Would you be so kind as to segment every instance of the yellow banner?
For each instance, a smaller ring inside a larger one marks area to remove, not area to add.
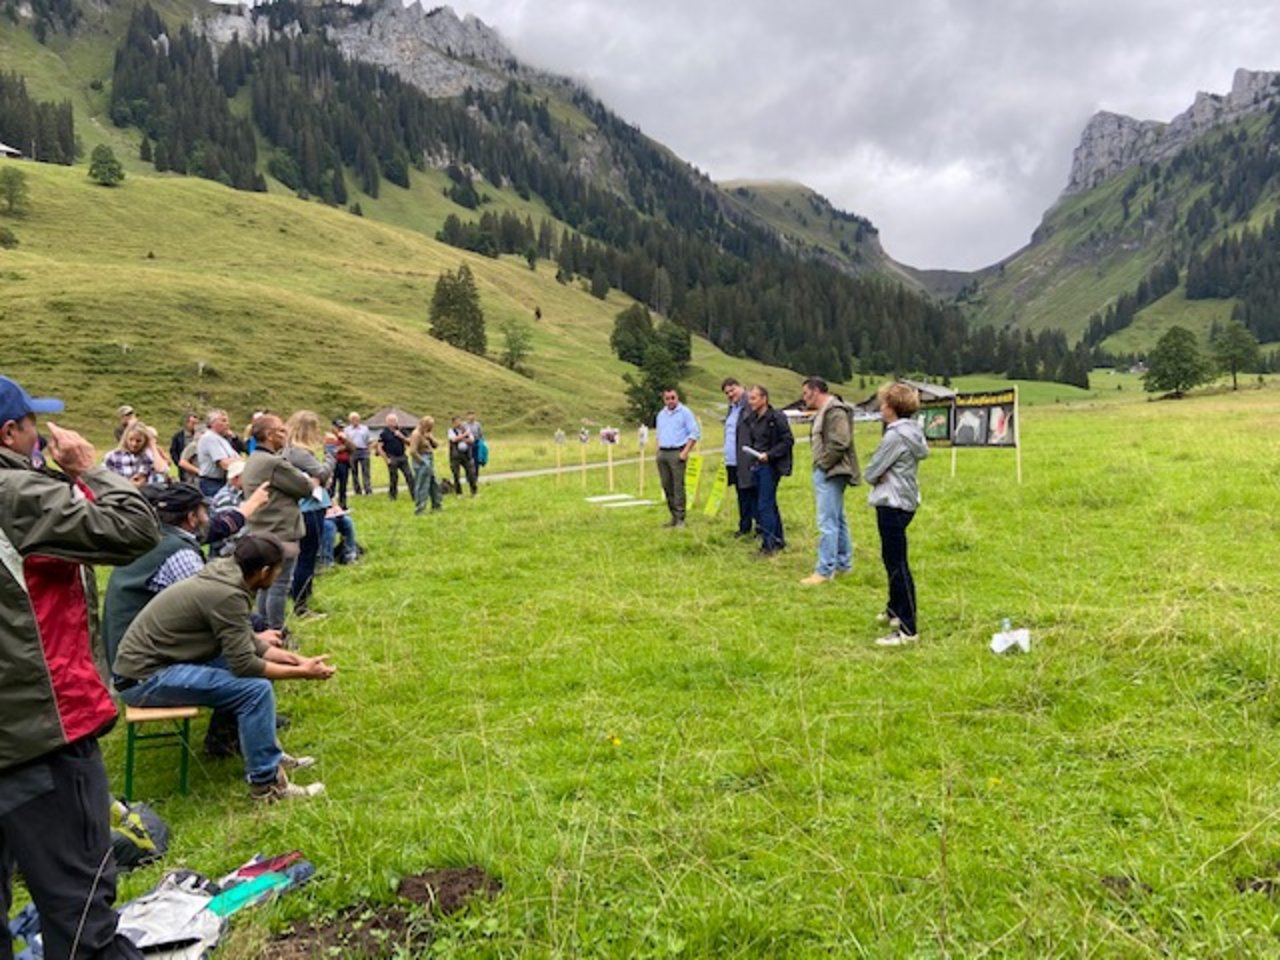
[[[715,470],[715,476],[704,511],[705,515],[709,517],[716,517],[720,511],[727,488],[727,478],[725,469]]]
[[[685,480],[686,498],[687,509],[691,511],[694,507],[696,501],[699,484],[703,469],[703,456],[699,454],[692,454],[688,457]]]

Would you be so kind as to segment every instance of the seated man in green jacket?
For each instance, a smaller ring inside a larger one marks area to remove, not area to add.
[[[288,782],[287,770],[311,765],[311,758],[293,758],[283,752],[276,738],[276,706],[271,681],[286,679],[328,680],[335,672],[324,656],[306,657],[271,646],[253,632],[249,615],[255,591],[268,589],[284,567],[284,547],[276,537],[268,534],[244,537],[230,557],[214,560],[196,575],[166,589],[142,610],[125,634],[114,663],[115,685],[125,703],[138,708],[197,704],[235,713],[252,798],[269,802],[285,798],[312,796],[324,791],[321,783],[303,787]]]

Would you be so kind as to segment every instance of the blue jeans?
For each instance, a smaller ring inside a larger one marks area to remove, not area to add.
[[[758,464],[750,467],[755,491],[755,518],[758,530],[762,538],[762,550],[771,551],[782,549],[785,545],[783,525],[777,504],[776,493],[779,476],[772,464]]]
[[[284,559],[280,574],[268,590],[260,590],[257,596],[256,613],[267,622],[268,628],[278,630],[283,628],[285,623],[287,603],[291,591],[293,576],[298,560],[298,554]]]
[[[815,493],[817,520],[819,535],[816,572],[823,576],[831,576],[837,571],[846,571],[852,569],[852,547],[844,507],[844,494],[847,483],[845,478],[828,479],[821,469],[815,467],[813,471],[813,485]]]
[[[321,550],[324,521],[324,509],[302,511],[305,528],[304,536],[299,545],[300,551],[291,581],[290,592],[295,613],[300,615],[307,610],[313,587],[316,567]]]
[[[202,664],[175,664],[164,668],[145,681],[120,692],[121,699],[132,707],[153,707],[195,705],[230,711],[236,716],[248,782],[256,784],[275,781],[282,753],[276,739],[276,710],[272,683],[265,678],[237,677],[232,674],[223,659],[219,658]]]
[[[324,567],[332,566],[335,561],[335,548],[340,533],[344,542],[344,561],[354,560],[357,555],[357,543],[353,519],[349,515],[325,518],[322,538],[320,564]]]
[[[415,505],[415,513],[420,514],[426,511],[429,504],[432,510],[441,510],[443,495],[439,482],[434,473],[434,458],[432,454],[427,454],[417,460],[414,471],[413,494]]]

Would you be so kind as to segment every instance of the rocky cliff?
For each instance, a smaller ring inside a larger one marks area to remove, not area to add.
[[[1135,164],[1164,160],[1172,156],[1204,133],[1280,102],[1280,73],[1240,69],[1235,72],[1231,91],[1225,95],[1200,92],[1191,107],[1168,123],[1144,121],[1105,111],[1095,114],[1087,124],[1075,152],[1065,196],[1088,191]]]
[[[496,31],[471,14],[461,18],[448,5],[425,9],[418,1],[404,7],[398,0],[381,0],[350,8],[325,29],[328,38],[352,59],[388,68],[433,97],[459,96],[469,87],[491,91],[499,91],[515,76],[550,86],[570,86],[567,80],[521,65]],[[251,9],[238,8],[199,19],[196,27],[218,45],[225,45],[236,34],[242,43],[261,43],[270,37],[270,23]]]

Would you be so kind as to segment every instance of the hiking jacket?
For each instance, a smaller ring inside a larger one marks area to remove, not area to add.
[[[833,396],[816,414],[811,426],[811,448],[814,467],[823,471],[828,479],[845,478],[850,485],[859,484],[861,477],[854,443],[853,426],[853,409],[847,404]]]
[[[788,420],[784,414],[770,406],[760,416],[748,407],[739,419],[736,432],[738,445],[737,487],[744,489],[752,488],[756,484],[751,469],[758,464],[757,458],[743,451],[743,447],[749,446],[758,452],[768,454],[768,463],[775,471],[778,476],[789,476],[792,471],[792,450],[794,439]]]
[[[914,418],[903,418],[888,425],[866,471],[866,478],[871,487],[867,501],[873,506],[885,506],[913,512],[918,508],[920,500],[917,478],[917,463],[928,455],[927,441],[920,426]]]
[[[250,519],[247,526],[250,534],[271,533],[286,542],[299,542],[305,534],[305,526],[298,500],[311,496],[313,488],[308,476],[286,460],[282,453],[274,453],[260,447],[249,457],[242,475],[242,487],[245,498],[251,497],[258,487],[269,482],[271,489],[267,503],[257,510]]]
[[[151,507],[131,483],[100,466],[92,467],[77,484],[52,473],[35,470],[26,458],[0,446],[0,772],[102,731],[115,720],[116,710],[94,657],[93,635],[96,622],[96,595],[90,563],[125,564],[152,548],[159,540],[159,520]]]

